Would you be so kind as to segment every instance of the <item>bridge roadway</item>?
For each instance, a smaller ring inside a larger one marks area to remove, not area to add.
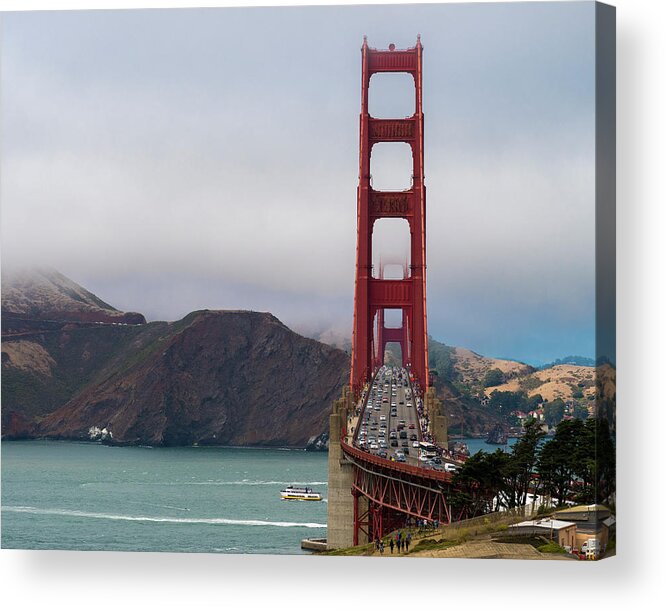
[[[418,401],[405,369],[381,367],[357,403],[347,391],[335,404],[331,418],[331,443],[329,453],[329,547],[334,548],[359,544],[363,540],[374,540],[385,532],[404,526],[409,518],[446,523],[464,518],[467,510],[465,506],[449,503],[448,498],[453,489],[453,473],[446,472],[443,464],[429,464],[418,459],[419,450],[414,447],[411,435],[415,435],[418,443],[429,432],[421,429],[421,424],[425,424],[424,411],[418,412]],[[460,464],[462,460],[443,449],[438,449],[442,461]],[[423,406],[423,410],[432,409],[435,397],[428,395]],[[398,459],[404,440],[409,444],[409,454]],[[391,446],[390,433],[393,429],[397,436],[398,447]],[[378,444],[379,439],[386,441],[383,449]],[[400,432],[406,432],[407,439],[400,438]]]
[[[359,416],[352,416],[349,422],[349,430],[353,446],[363,451],[392,462],[396,461],[427,469],[452,471],[462,465],[467,457],[454,454],[447,450],[437,449],[439,455],[434,459],[436,463],[420,460],[418,444],[424,439],[422,426],[425,422],[420,419],[418,412],[418,398],[415,394],[406,368],[382,366],[377,372],[360,406]],[[390,438],[392,433],[397,438]],[[349,442],[348,436],[344,439]]]
[[[418,443],[422,437],[415,398],[406,369],[398,368],[382,367],[375,376],[363,403],[358,427],[354,435],[354,446],[367,450],[373,455],[418,466],[418,446],[414,447],[414,442]]]

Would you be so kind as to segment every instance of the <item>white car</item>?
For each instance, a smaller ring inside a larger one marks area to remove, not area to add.
[[[412,447],[414,448],[418,448],[419,446],[419,442],[417,441],[413,441],[412,443]]]
[[[374,442],[370,444],[370,449],[373,450],[378,450],[379,448],[378,444]]]
[[[444,470],[447,472],[454,473],[457,471],[457,467],[453,464],[449,463],[445,463],[444,466]]]
[[[386,421],[386,417],[385,415],[381,415],[380,417],[380,421]]]

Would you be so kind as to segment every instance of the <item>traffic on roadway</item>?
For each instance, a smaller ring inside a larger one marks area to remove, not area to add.
[[[419,397],[415,395],[407,369],[400,367],[392,367],[382,366],[374,377],[363,402],[354,437],[354,444],[360,449],[382,458],[389,460],[421,467],[451,472],[455,472],[456,466],[441,459],[441,450],[425,440],[421,426],[426,422],[420,422],[419,411],[422,403]]]

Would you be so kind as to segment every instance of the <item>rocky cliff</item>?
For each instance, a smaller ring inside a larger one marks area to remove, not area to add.
[[[19,332],[10,324],[11,333],[2,335],[2,438],[33,438],[86,439],[99,436],[102,429],[107,442],[122,444],[176,445],[206,444],[291,446],[304,447],[312,436],[325,434],[330,407],[348,379],[349,357],[342,351],[294,333],[268,312],[198,311],[175,323],[157,322],[138,325],[22,319]]]

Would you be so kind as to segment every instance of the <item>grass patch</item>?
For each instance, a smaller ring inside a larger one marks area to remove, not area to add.
[[[369,545],[364,545],[331,550],[329,551],[325,551],[315,554],[319,555],[332,556],[364,556],[371,555],[374,548],[374,544],[367,544]]]
[[[426,551],[435,550],[442,550],[458,545],[459,541],[439,539],[440,540],[432,539],[426,539],[420,541],[413,549],[414,552]]]
[[[530,545],[540,552],[545,553],[565,553],[566,551],[558,544],[552,540],[548,540],[540,536],[503,536],[495,538],[495,540],[502,543],[517,544],[526,544]]]
[[[512,544],[527,544],[532,546],[537,549],[550,541],[548,541],[538,536],[528,536],[526,535],[522,536],[510,535],[505,536],[501,536],[494,539],[498,542]]]
[[[553,541],[546,542],[547,543],[537,547],[536,546],[537,550],[543,553],[565,553],[566,551],[559,545]]]

